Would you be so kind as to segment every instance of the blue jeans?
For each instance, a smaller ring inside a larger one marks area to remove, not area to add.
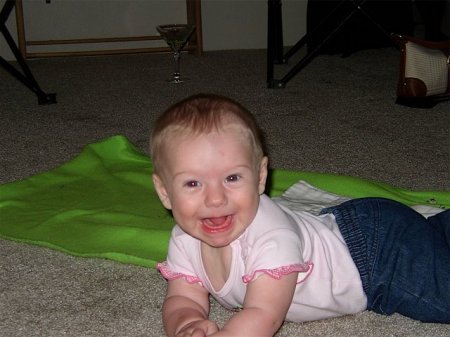
[[[391,200],[380,198],[363,198],[351,200],[340,205],[324,209],[321,213],[333,213],[362,279],[363,287],[368,299],[368,310],[387,315],[398,313],[425,322],[450,323],[450,209],[427,219],[409,207]]]

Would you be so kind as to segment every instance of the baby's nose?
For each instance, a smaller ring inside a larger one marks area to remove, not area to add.
[[[223,187],[219,186],[214,186],[216,187],[209,187],[207,191],[206,199],[205,200],[205,204],[209,207],[218,207],[224,205],[226,202],[226,195],[224,190]]]

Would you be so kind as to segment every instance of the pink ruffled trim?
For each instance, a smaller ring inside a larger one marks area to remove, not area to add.
[[[244,275],[242,279],[244,283],[250,283],[255,277],[257,273],[262,273],[266,274],[271,277],[278,280],[284,276],[294,272],[307,273],[301,280],[296,283],[304,282],[308,277],[311,273],[314,266],[312,262],[307,262],[303,264],[295,264],[281,267],[273,269],[263,269],[257,270],[250,274]]]
[[[191,275],[181,274],[183,273],[172,272],[169,268],[167,264],[167,262],[157,263],[156,268],[158,269],[165,279],[169,280],[173,280],[181,278],[184,278],[187,282],[191,284],[198,283],[202,285],[200,278]]]

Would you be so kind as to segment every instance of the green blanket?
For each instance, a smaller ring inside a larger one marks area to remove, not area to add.
[[[136,148],[124,136],[114,136],[98,143],[89,145],[73,160],[55,169],[18,181],[0,186],[0,237],[13,240],[45,246],[78,256],[106,258],[141,266],[154,267],[156,262],[164,260],[173,221],[169,213],[161,206],[151,182],[152,165],[148,157]],[[450,192],[417,192],[400,189],[385,184],[344,176],[306,172],[279,170],[273,170],[269,195],[277,196],[298,180],[304,180],[313,185],[329,192],[350,197],[381,196],[397,200],[409,205],[418,204],[429,204],[430,199],[447,209],[450,205]]]

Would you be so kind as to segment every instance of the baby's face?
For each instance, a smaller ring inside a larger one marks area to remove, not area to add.
[[[196,136],[188,135],[174,136],[168,143],[165,149],[165,164],[161,176],[154,176],[154,182],[161,200],[166,207],[172,210],[173,215],[178,225],[186,232],[213,247],[222,247],[229,244],[242,234],[255,217],[259,203],[259,196],[264,190],[267,174],[267,158],[263,158],[260,162],[255,163],[252,147],[248,136],[241,126],[232,123],[222,130]]]

